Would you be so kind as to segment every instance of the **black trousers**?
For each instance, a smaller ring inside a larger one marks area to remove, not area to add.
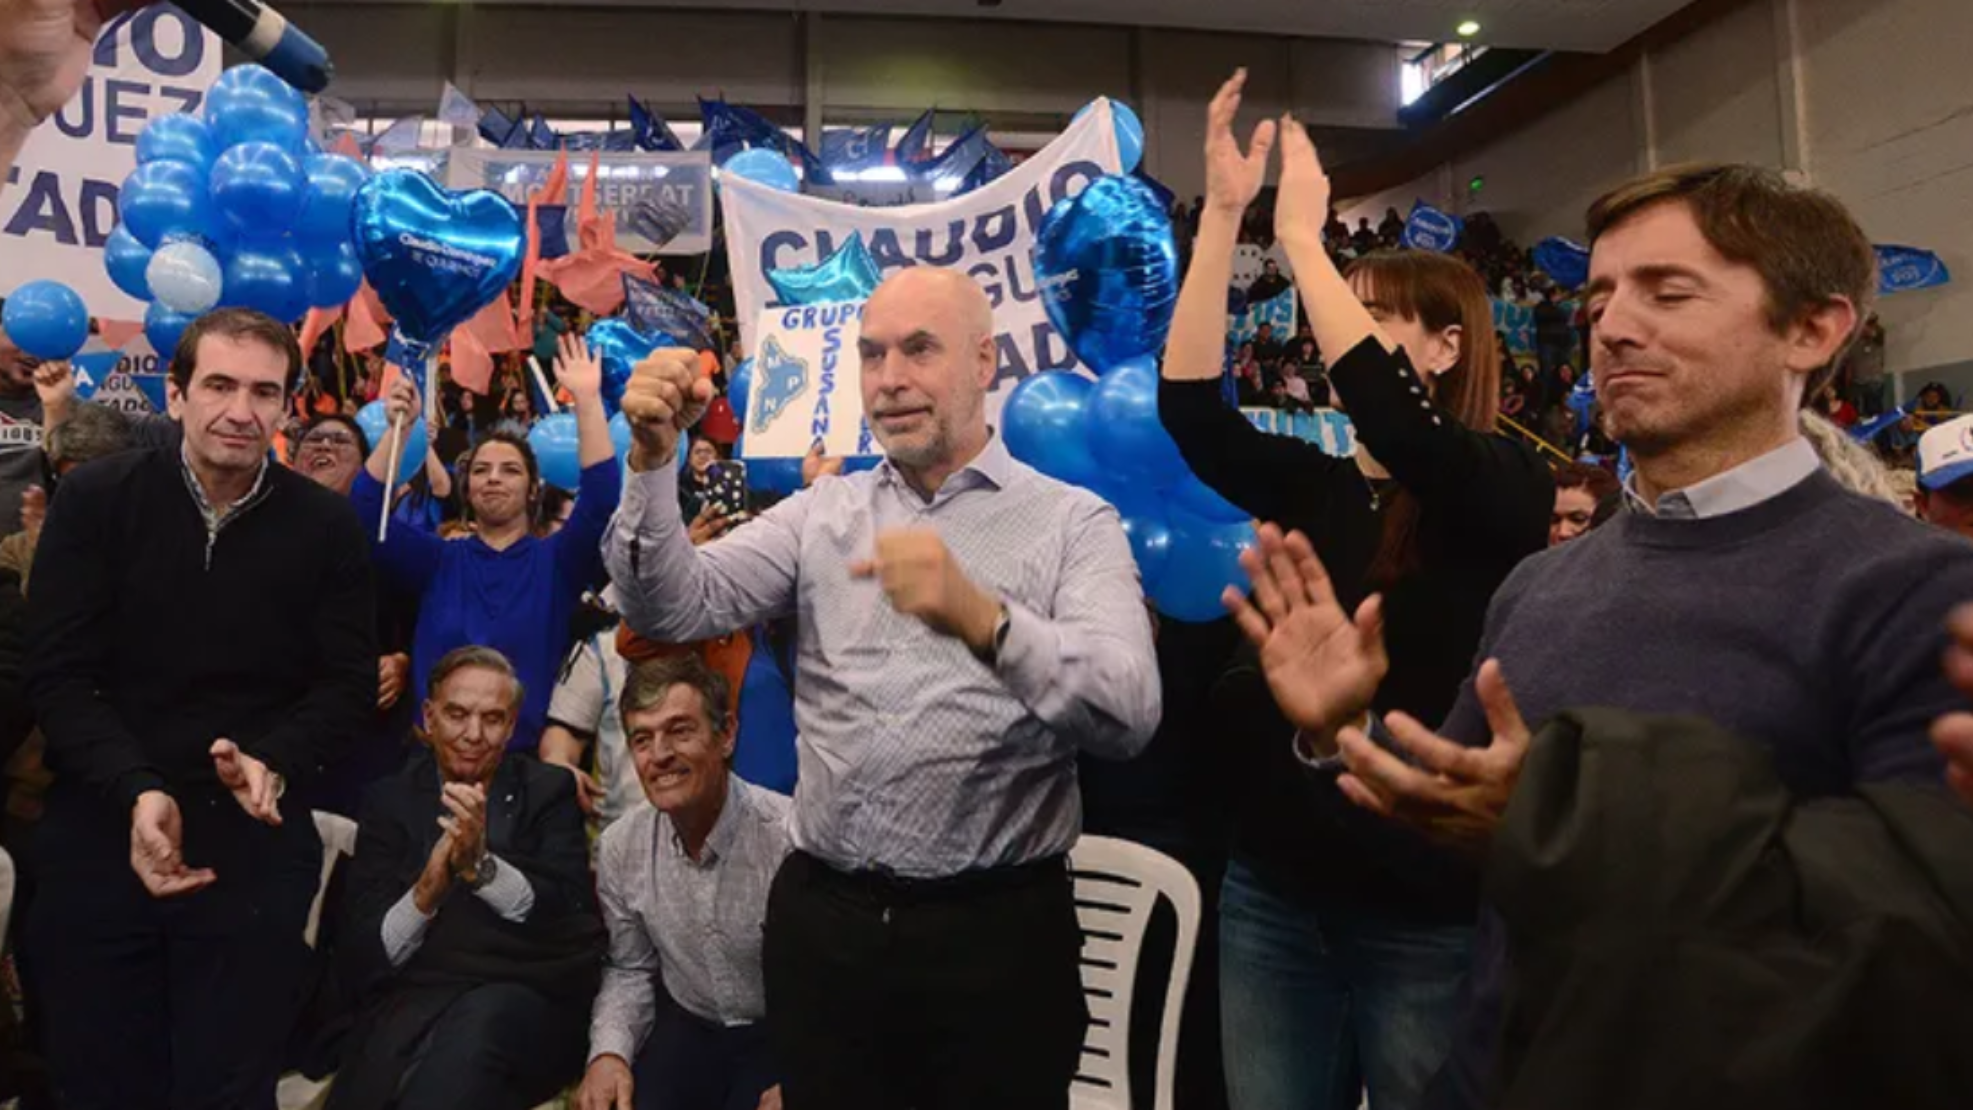
[[[677,1005],[661,983],[656,986],[658,1010],[655,1023],[633,1067],[634,1110],[755,1110],[763,1093],[779,1081],[772,1063],[765,1023],[726,1027],[709,1022]]]
[[[302,932],[319,877],[322,847],[309,814],[296,805],[283,806],[284,826],[272,829],[247,817],[227,794],[187,792],[179,798],[187,863],[215,870],[217,881],[196,893],[165,899],[151,897],[129,864],[129,819],[122,807],[80,790],[57,788],[50,796],[34,851],[38,890],[24,940],[57,1102],[70,1110],[270,1110],[307,960]]]
[[[587,1033],[585,1012],[518,984],[498,983],[474,987],[453,1000],[426,1033],[392,1106],[398,1110],[529,1110],[581,1078]],[[330,1108],[340,1107],[332,1085]]]
[[[783,864],[772,887],[766,918],[763,958],[771,1041],[788,1110],[1063,1110],[1088,1021],[1078,966],[1081,940],[1066,863],[1060,859],[936,880],[917,881],[839,872],[798,851]]]

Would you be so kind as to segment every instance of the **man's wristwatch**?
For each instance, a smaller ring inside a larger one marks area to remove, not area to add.
[[[498,872],[498,860],[488,852],[478,860],[470,872],[462,873],[460,877],[469,890],[476,892],[490,884],[495,878]]]
[[[996,666],[1010,628],[1010,611],[1004,602],[999,604],[998,615],[987,645],[984,649],[973,653],[980,661],[990,667]]]

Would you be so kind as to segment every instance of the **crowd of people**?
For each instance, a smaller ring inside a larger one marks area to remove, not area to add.
[[[1340,249],[1328,179],[1306,130],[1289,116],[1236,136],[1244,72],[1214,97],[1184,280],[1160,368],[1157,414],[1195,476],[1259,525],[1221,623],[1188,626],[1153,614],[1116,509],[1015,459],[988,419],[998,360],[988,295],[961,271],[913,266],[889,275],[864,306],[857,348],[861,401],[886,460],[859,474],[813,453],[793,496],[761,499],[721,456],[719,378],[694,350],[663,348],[635,366],[619,401],[632,441],[620,459],[580,321],[546,316],[534,350],[546,389],[512,366],[486,396],[449,388],[422,458],[393,473],[426,400],[407,373],[322,374],[285,323],[229,307],[196,318],[169,357],[169,413],[136,418],[76,397],[73,371],[0,343],[0,412],[43,435],[0,461],[9,536],[0,546],[0,753],[14,760],[3,843],[23,866],[14,904],[27,1053],[45,1066],[34,1107],[271,1107],[284,1071],[328,1078],[330,1110],[529,1109],[561,1094],[582,1110],[946,1110],[1068,1107],[1088,1021],[1070,851],[1086,829],[1169,843],[1208,890],[1211,1037],[1193,1022],[1185,1106],[1279,1107],[1681,1106],[1962,1105],[1973,1071],[1955,1041],[1973,1012],[1964,874],[1973,848],[1973,610],[1973,421],[1945,421],[1918,436],[1915,520],[1871,453],[1814,410],[1866,334],[1875,274],[1870,244],[1841,202],[1751,166],[1683,166],[1616,185],[1588,213],[1591,279],[1536,374],[1595,365],[1595,432],[1627,450],[1631,472],[1553,460],[1500,421],[1516,393],[1493,310],[1513,250],[1478,237],[1471,257],[1390,248],[1365,221]],[[1225,403],[1227,294],[1237,245],[1258,234],[1283,250],[1302,328],[1279,342],[1356,426],[1351,456],[1261,431]],[[31,37],[0,25],[44,116],[67,98],[93,31],[80,6]],[[575,417],[577,487],[551,497],[525,423],[551,401]],[[324,876],[323,814],[354,822],[354,856]],[[381,400],[389,429],[374,443],[349,408]]]

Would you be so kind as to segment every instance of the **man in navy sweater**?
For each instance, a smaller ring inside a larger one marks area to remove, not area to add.
[[[377,681],[372,584],[362,528],[346,500],[269,460],[269,444],[303,365],[292,331],[258,312],[222,308],[188,327],[171,364],[169,398],[184,427],[183,447],[131,452],[88,463],[63,478],[39,542],[29,609],[29,687],[55,775],[33,861],[41,883],[24,944],[59,1102],[68,1108],[269,1107],[307,956],[301,936],[321,865],[321,845],[308,811],[286,787],[312,779],[369,720]]]
[[[1965,705],[1940,667],[1949,608],[1973,595],[1973,547],[1835,485],[1799,433],[1798,413],[1851,345],[1875,287],[1871,245],[1840,202],[1749,166],[1669,169],[1617,188],[1590,209],[1592,365],[1609,433],[1626,445],[1637,468],[1627,492],[1629,510],[1601,531],[1526,561],[1495,594],[1481,646],[1482,664],[1439,730],[1397,714],[1382,721],[1401,758],[1358,728],[1385,666],[1374,611],[1354,622],[1336,606],[1306,541],[1265,528],[1259,553],[1243,559],[1255,579],[1255,602],[1227,599],[1262,656],[1276,700],[1300,730],[1293,743],[1355,803],[1454,843],[1483,848],[1505,811],[1534,727],[1561,709],[1592,706],[1705,717],[1770,750],[1779,778],[1802,799],[1848,793],[1861,783],[1890,780],[1942,781],[1945,760],[1927,738],[1933,721]],[[1472,1019],[1443,1079],[1444,1106],[1490,1103],[1491,1035],[1506,951],[1496,923],[1484,922],[1474,970]]]

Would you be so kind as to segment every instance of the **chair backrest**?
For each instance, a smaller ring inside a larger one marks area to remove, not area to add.
[[[305,941],[311,948],[315,945],[327,890],[338,856],[354,856],[357,835],[357,823],[349,818],[321,811],[313,811],[312,816],[323,845],[323,857],[316,894],[312,903],[304,935]]]
[[[0,849],[0,943],[4,943],[10,923],[17,882],[17,875],[13,859],[4,849]]]
[[[1162,895],[1175,910],[1177,927],[1158,1045],[1155,1110],[1171,1110],[1180,1022],[1200,920],[1200,892],[1190,873],[1175,860],[1143,845],[1110,838],[1083,836],[1071,851],[1077,911],[1083,934],[1081,970],[1090,1022],[1071,1095],[1075,1106],[1131,1109],[1130,1070],[1130,1021],[1135,980],[1145,931],[1154,905]]]

